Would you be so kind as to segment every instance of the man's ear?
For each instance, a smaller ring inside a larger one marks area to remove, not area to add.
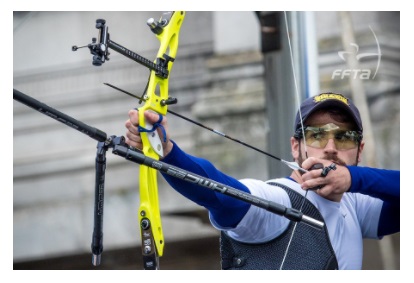
[[[366,142],[362,141],[361,142],[358,149],[359,153],[358,151],[358,161],[357,159],[358,164],[361,162],[363,149],[364,149],[365,143]]]
[[[291,137],[291,141],[290,139],[291,145],[291,150],[292,156],[294,160],[298,160],[298,159],[300,155],[299,151],[300,149],[299,144],[300,140],[295,139],[297,138]]]

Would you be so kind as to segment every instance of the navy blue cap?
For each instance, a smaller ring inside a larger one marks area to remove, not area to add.
[[[308,117],[313,113],[318,110],[324,108],[339,108],[344,111],[350,114],[354,121],[358,129],[356,129],[362,133],[363,132],[363,128],[361,119],[359,111],[352,101],[346,97],[341,94],[334,93],[328,92],[329,93],[324,93],[308,98],[304,100],[300,107],[300,110],[304,123]],[[298,110],[295,121],[295,131],[301,128],[300,114]]]

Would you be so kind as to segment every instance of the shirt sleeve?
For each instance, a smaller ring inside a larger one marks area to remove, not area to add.
[[[350,192],[356,192],[372,196],[380,199],[384,201],[388,201],[392,202],[399,203],[400,199],[400,170],[391,170],[354,166],[347,166],[350,172],[351,176],[351,183]]]
[[[395,233],[400,232],[400,171],[396,170],[391,170],[372,168],[367,167],[347,166],[351,175],[351,183],[350,192],[359,193],[379,199],[383,201],[382,208],[380,214],[377,233],[379,237]]]
[[[249,209],[251,204],[201,186],[196,184],[179,179],[166,174],[162,174],[166,181],[178,192],[188,199],[209,210],[210,216],[217,223],[221,226],[231,228],[236,227]],[[250,193],[249,189],[243,184],[234,178],[223,173],[214,167],[212,163],[207,160],[190,155],[181,150],[173,141],[174,146],[172,150],[163,160],[163,162],[177,167],[225,185],[245,192]]]

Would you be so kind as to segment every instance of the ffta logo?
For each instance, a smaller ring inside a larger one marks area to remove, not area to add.
[[[377,46],[377,52],[371,53],[364,53],[358,54],[359,50],[359,46],[355,43],[349,43],[354,49],[352,52],[348,51],[339,51],[338,54],[341,59],[346,62],[349,56],[354,56],[357,61],[358,61],[362,58],[373,56],[377,57],[377,64],[375,72],[371,78],[371,69],[337,69],[333,71],[331,79],[334,79],[339,76],[341,80],[347,77],[355,79],[359,78],[360,79],[374,79],[378,71],[380,65],[381,57],[381,52],[379,43],[377,38],[370,25],[369,27],[372,32],[376,42]]]

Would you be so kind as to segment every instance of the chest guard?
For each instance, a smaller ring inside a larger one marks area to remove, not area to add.
[[[221,268],[225,270],[271,270],[280,269],[295,223],[291,221],[287,229],[280,235],[276,238],[266,243],[252,244],[243,243],[230,238],[226,233],[221,232],[220,242]],[[330,241],[326,225],[321,229],[317,229],[298,221],[297,226],[282,269],[291,270],[313,270],[338,269],[338,265],[335,254]],[[303,200],[303,196],[286,186],[276,183],[268,183],[268,184],[281,187],[287,192],[291,201],[292,207],[299,210]],[[306,199],[301,210],[304,214],[323,222],[325,221],[318,210],[311,202]]]

